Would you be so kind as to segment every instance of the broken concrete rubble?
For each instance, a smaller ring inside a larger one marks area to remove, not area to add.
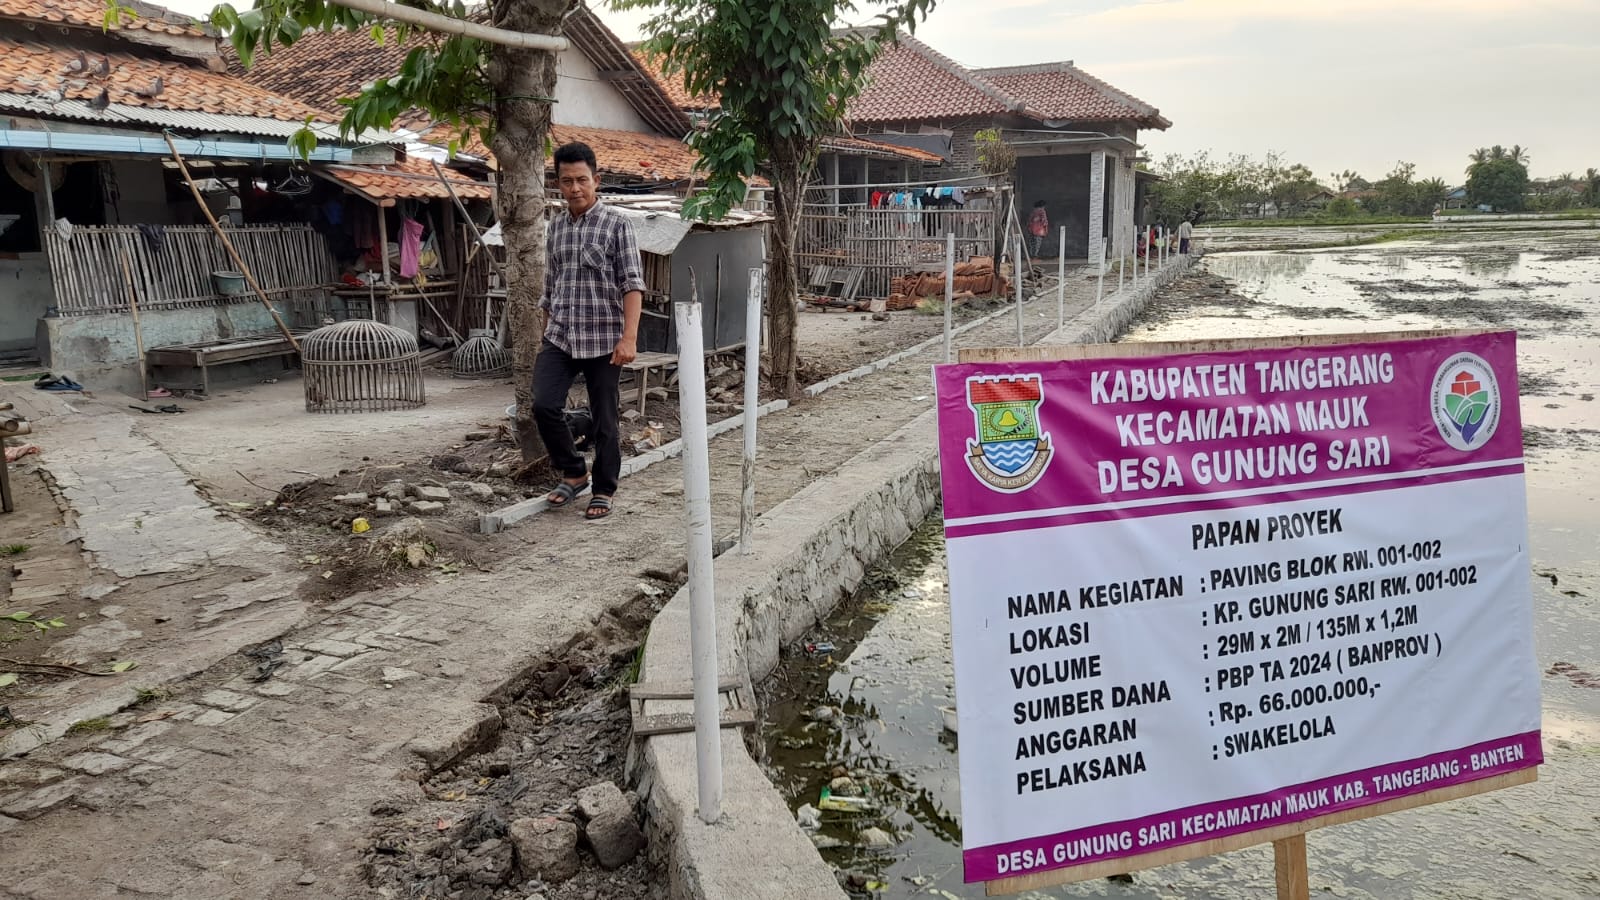
[[[510,838],[515,847],[520,870],[524,876],[555,883],[567,880],[578,872],[580,861],[577,853],[578,829],[573,823],[552,817],[518,819],[510,824]]]

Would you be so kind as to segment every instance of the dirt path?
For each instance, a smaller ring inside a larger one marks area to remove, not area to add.
[[[304,621],[281,635],[281,652],[248,657],[235,652],[264,638],[219,633],[220,660],[181,684],[130,680],[104,694],[127,706],[135,685],[150,691],[143,705],[104,717],[0,771],[0,827],[8,848],[0,862],[0,892],[29,898],[88,898],[137,892],[177,898],[369,896],[364,865],[380,818],[388,836],[435,840],[439,818],[418,813],[433,803],[458,803],[457,823],[485,803],[481,797],[431,798],[419,776],[477,750],[521,753],[479,787],[535,775],[527,767],[549,764],[549,755],[523,745],[537,738],[503,720],[528,715],[527,687],[543,689],[555,660],[582,659],[585,689],[598,691],[617,666],[614,650],[627,647],[668,591],[684,557],[680,464],[668,460],[624,481],[617,514],[605,524],[587,525],[573,512],[541,515],[483,543],[495,553],[492,571],[431,571],[419,581],[361,591],[326,607],[307,606],[300,592],[245,604],[261,611],[292,614]],[[939,351],[929,351],[761,420],[756,504],[765,511],[932,405],[927,369]],[[712,443],[714,522],[722,535],[736,530],[740,436],[730,432]],[[1013,343],[1016,323],[1004,316],[963,336],[961,346]],[[571,799],[532,792],[508,804],[517,815],[559,814]],[[1054,296],[1025,309],[1030,341],[1055,329]],[[607,896],[603,884],[579,878],[548,897]],[[275,552],[256,532],[259,545],[238,546],[215,563]],[[408,429],[376,429],[368,443],[389,452]],[[474,897],[526,896],[498,882],[474,887]],[[320,573],[282,564],[268,578],[316,579]],[[1073,283],[1075,309],[1092,299],[1093,283]],[[580,770],[585,777],[606,775],[604,763]],[[275,662],[268,679],[256,682],[264,662]],[[234,463],[219,451],[207,468]],[[755,540],[782,539],[758,527]],[[64,846],[74,847],[74,860],[61,863]]]

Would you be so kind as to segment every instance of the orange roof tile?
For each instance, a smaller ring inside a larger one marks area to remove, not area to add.
[[[979,69],[974,72],[1001,89],[1025,102],[1031,111],[1044,118],[1056,120],[1095,121],[1135,120],[1148,127],[1165,128],[1170,126],[1156,108],[1079,69],[1069,61],[1034,65]]]
[[[666,74],[659,58],[650,56],[636,47],[631,49],[630,53],[640,68],[650,76],[660,87],[665,94],[681,109],[691,111],[708,111],[720,107],[720,96],[715,92],[699,96],[691,95],[686,89],[682,75],[670,76]]]
[[[584,143],[594,149],[601,172],[650,180],[675,181],[688,179],[693,176],[698,159],[697,153],[681,141],[663,136],[610,129],[564,125],[558,123],[551,126],[551,140],[553,147],[575,141]]]
[[[848,106],[846,118],[858,123],[962,118],[1023,111],[1021,102],[909,35],[901,34],[898,42],[885,45],[867,70],[868,85]]]
[[[450,195],[427,160],[408,156],[403,162],[387,166],[332,165],[314,170],[345,187],[372,200],[397,199],[448,199]],[[444,172],[457,196],[463,199],[489,200],[491,196],[491,185],[470,178],[446,167]]]
[[[104,77],[69,71],[69,64],[76,65],[81,55],[75,50],[0,38],[0,91],[46,98],[58,89],[66,99],[91,101],[104,90],[110,103],[153,109],[251,116],[298,123],[308,118],[329,123],[337,118],[297,100],[275,94],[227,74],[184,63],[118,53],[105,54],[112,72]],[[101,55],[89,54],[91,67]],[[153,90],[159,78],[159,91]]]
[[[65,26],[100,30],[105,27],[106,0],[0,0],[0,17],[58,24]],[[208,36],[205,28],[192,18],[155,5],[131,0],[121,0],[120,5],[131,9],[137,14],[132,18],[122,18],[106,30],[113,31],[135,31],[142,30],[173,35]]]
[[[418,41],[402,44],[391,36],[382,44],[373,41],[367,32],[314,32],[308,31],[290,47],[275,45],[269,53],[257,54],[250,69],[245,70],[231,46],[224,48],[230,71],[250,82],[268,90],[291,94],[313,105],[332,111],[340,110],[339,99],[357,95],[365,84],[397,75],[407,53]]]
[[[918,148],[893,144],[856,137],[833,136],[824,138],[822,142],[822,149],[827,152],[853,153],[866,155],[894,157],[911,161],[933,164],[943,164],[944,158],[938,154]]]

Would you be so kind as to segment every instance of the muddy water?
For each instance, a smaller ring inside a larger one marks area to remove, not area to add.
[[[1590,232],[1444,234],[1428,240],[1312,252],[1268,252],[1213,255],[1203,268],[1234,283],[1232,292],[1200,278],[1180,286],[1152,308],[1127,339],[1145,341],[1472,326],[1511,326],[1519,331],[1537,648],[1542,677],[1546,761],[1540,783],[1317,832],[1308,838],[1312,890],[1340,898],[1600,898],[1600,399],[1600,235]],[[838,645],[833,654],[797,654],[774,678],[771,723],[765,736],[770,776],[798,810],[838,776],[850,777],[876,804],[864,812],[823,811],[814,837],[826,859],[880,897],[981,897],[982,886],[961,883],[957,737],[943,730],[939,707],[953,702],[944,560],[939,527],[929,522],[816,637]],[[1103,880],[1022,895],[1026,897],[1237,898],[1273,896],[1271,851],[1260,848],[1136,873],[1130,883]]]

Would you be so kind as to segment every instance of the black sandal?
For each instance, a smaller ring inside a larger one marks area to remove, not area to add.
[[[591,497],[585,513],[586,521],[599,521],[608,517],[612,511],[612,498],[595,496]]]
[[[589,487],[589,482],[586,480],[577,484],[563,481],[554,489],[546,495],[546,501],[549,507],[553,509],[566,508],[585,490]]]

